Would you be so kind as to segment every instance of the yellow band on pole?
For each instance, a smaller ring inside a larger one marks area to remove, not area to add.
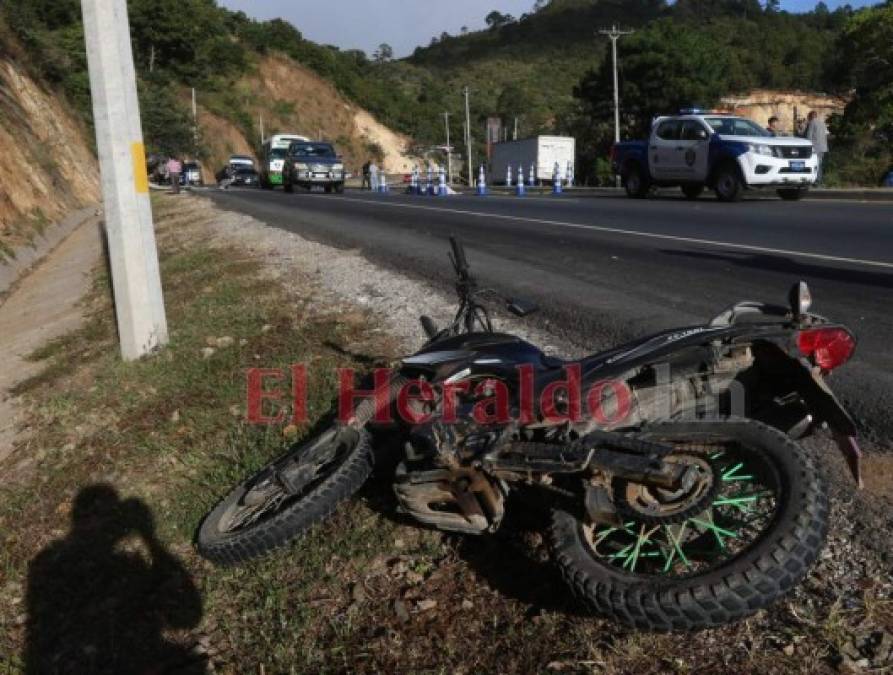
[[[144,144],[140,142],[134,142],[131,145],[135,189],[138,194],[148,194],[149,188],[146,164],[145,149]]]

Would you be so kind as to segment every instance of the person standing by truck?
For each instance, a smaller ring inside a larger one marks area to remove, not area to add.
[[[824,122],[818,115],[816,111],[810,111],[807,118],[807,124],[805,136],[812,144],[818,160],[816,185],[823,185],[823,180],[825,157],[828,152],[828,132],[827,127]]]
[[[167,169],[171,184],[173,194],[179,194],[180,190],[180,178],[182,171],[182,163],[175,157],[171,157],[167,163]]]
[[[362,167],[363,182],[362,183],[362,189],[366,189],[370,190],[372,189],[370,177],[371,161],[366,161]]]

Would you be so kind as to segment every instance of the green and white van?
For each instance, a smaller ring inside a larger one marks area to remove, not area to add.
[[[309,138],[293,134],[278,134],[269,138],[264,144],[262,150],[260,177],[261,186],[266,189],[272,189],[283,184],[283,169],[288,148],[294,142],[308,142]]]

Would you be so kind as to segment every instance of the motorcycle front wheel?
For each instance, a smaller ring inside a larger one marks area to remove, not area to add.
[[[642,629],[658,631],[703,629],[736,621],[776,602],[803,579],[821,551],[828,528],[828,498],[813,457],[781,432],[753,420],[731,420],[657,424],[637,437],[669,444],[676,448],[666,459],[698,464],[709,489],[701,489],[696,507],[685,511],[682,495],[614,481],[613,491],[621,522],[613,525],[589,523],[567,510],[554,510],[551,535],[555,558],[567,584],[594,612]]]
[[[285,545],[331,514],[339,503],[353,495],[363,484],[370,474],[373,466],[373,454],[370,435],[366,430],[344,425],[334,425],[310,440],[296,445],[290,451],[235,487],[203,520],[197,536],[197,549],[202,556],[218,565],[232,565],[258,557]]]

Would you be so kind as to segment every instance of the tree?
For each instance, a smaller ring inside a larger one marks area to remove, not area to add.
[[[514,22],[514,17],[509,14],[504,14],[496,10],[492,10],[485,18],[485,22],[490,29],[496,29],[511,23]]]
[[[890,75],[893,70],[893,2],[884,5],[863,10],[855,14],[847,21],[836,49],[839,58],[838,79],[840,86],[853,90],[853,96],[842,117],[833,119],[831,125],[836,146],[829,155],[831,176],[842,182],[875,185],[883,174],[893,166],[893,79]]]
[[[649,27],[627,38],[620,46],[619,61],[621,80],[621,110],[629,132],[644,133],[654,116],[673,112],[685,106],[711,106],[732,89],[740,69],[710,32],[690,27],[670,19],[664,19],[652,23]],[[613,115],[613,77],[611,56],[607,54],[599,70],[590,72],[575,89],[575,95],[584,102],[592,115],[607,118]]]
[[[382,63],[391,60],[393,57],[393,49],[388,43],[381,43],[373,56],[374,60],[379,63]]]
[[[171,86],[154,78],[140,80],[139,93],[142,123],[147,148],[150,152],[170,156],[192,154],[194,140],[191,115],[177,100],[176,94]]]

